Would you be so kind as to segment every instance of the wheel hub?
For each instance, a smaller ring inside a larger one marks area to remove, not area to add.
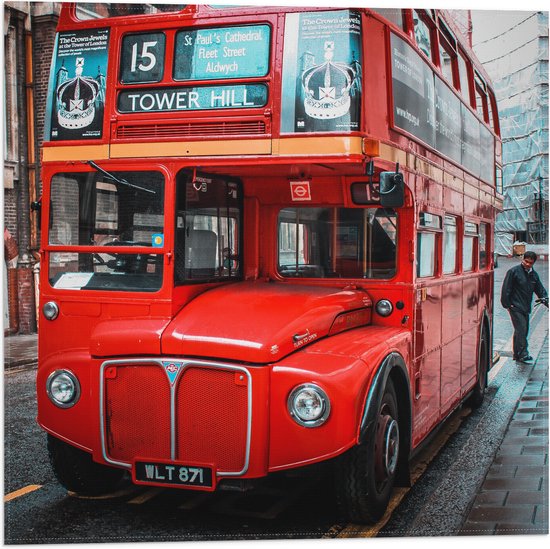
[[[376,475],[380,483],[392,476],[396,471],[399,453],[399,427],[397,421],[389,415],[382,415],[379,419],[376,444]]]

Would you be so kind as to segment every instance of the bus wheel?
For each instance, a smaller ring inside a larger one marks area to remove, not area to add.
[[[392,381],[388,380],[378,411],[374,435],[363,443],[352,448],[338,459],[336,471],[336,493],[339,510],[345,519],[357,523],[373,524],[383,516],[391,496],[395,480],[399,455],[399,429],[397,400]]]
[[[117,486],[124,474],[124,470],[105,466],[94,462],[90,454],[66,443],[48,434],[48,449],[50,461],[55,475],[59,482],[68,490],[82,495],[95,496],[111,492]]]
[[[487,378],[489,354],[489,342],[487,334],[487,330],[483,327],[479,347],[479,353],[477,371],[477,379],[471,396],[469,400],[469,403],[472,408],[476,408],[480,407],[484,399],[484,395],[487,384]]]

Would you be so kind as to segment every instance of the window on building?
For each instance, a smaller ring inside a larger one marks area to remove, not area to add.
[[[456,260],[457,256],[457,218],[453,216],[445,216],[444,226],[443,247],[443,274],[451,274],[456,272],[457,262]]]

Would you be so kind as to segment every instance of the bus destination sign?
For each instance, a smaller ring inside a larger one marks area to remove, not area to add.
[[[196,30],[184,30],[177,32],[175,46],[174,80],[200,80],[238,78],[263,77],[269,73],[269,66],[270,26],[264,24],[238,27],[212,28]]]
[[[162,112],[184,111],[208,109],[245,108],[254,108],[266,106],[267,100],[267,86],[263,84],[249,84],[246,85],[204,86],[198,87],[171,87],[139,89],[134,89],[120,92],[118,99],[118,110],[122,113]]]

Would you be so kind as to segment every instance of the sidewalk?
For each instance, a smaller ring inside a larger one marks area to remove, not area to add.
[[[4,338],[4,366],[5,370],[19,368],[36,366],[38,362],[38,357],[37,344],[38,338],[37,334],[31,334],[29,335],[20,335],[8,336]]]
[[[546,337],[528,378],[527,382],[513,414],[505,435],[462,527],[459,535],[487,535],[496,534],[507,535],[548,534],[548,361],[548,337]]]

